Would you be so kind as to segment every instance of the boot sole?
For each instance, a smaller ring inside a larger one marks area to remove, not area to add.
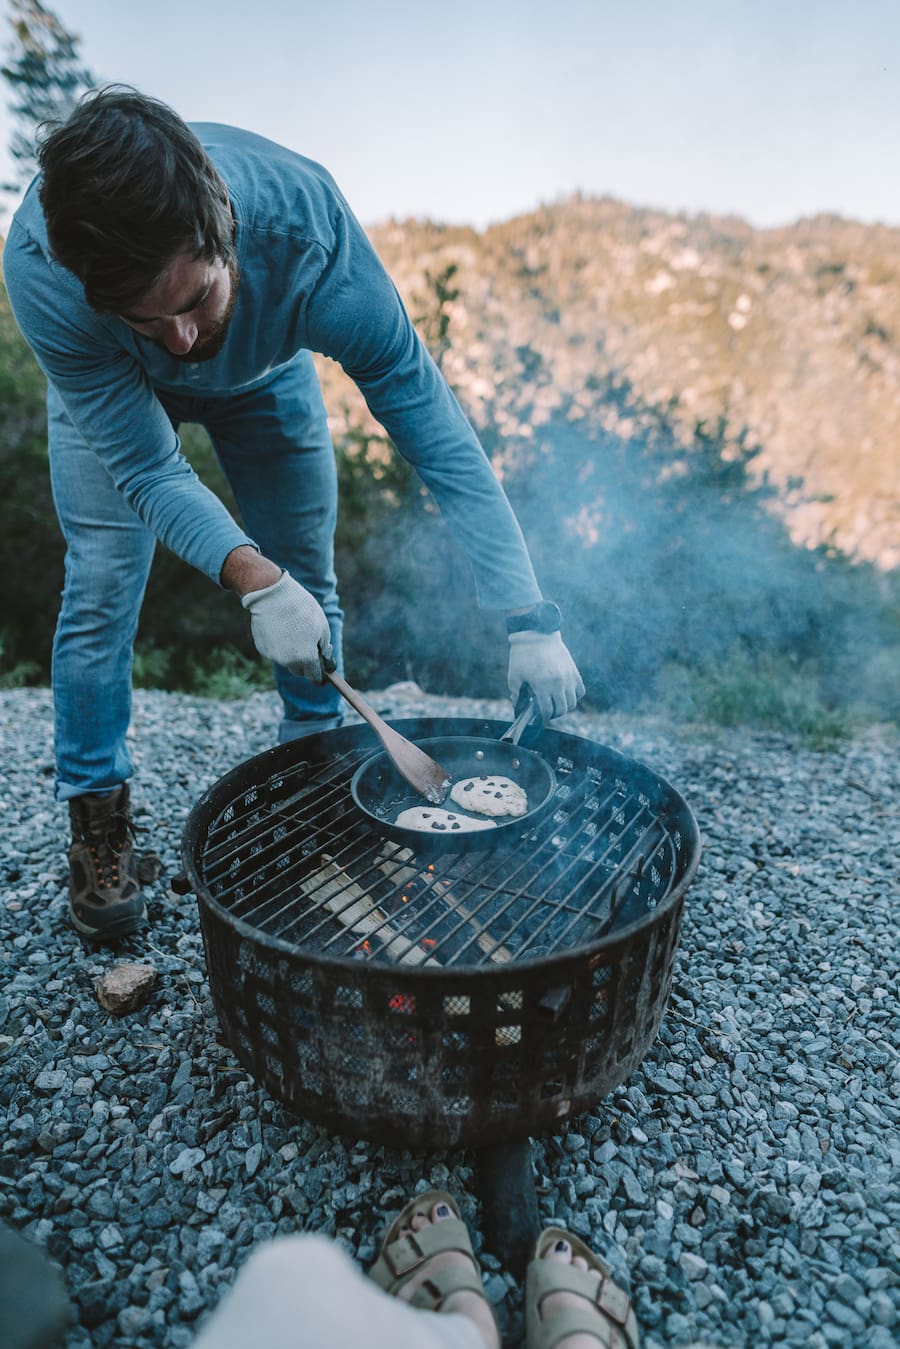
[[[69,915],[71,924],[82,937],[94,943],[116,940],[134,933],[144,926],[146,921],[146,906],[144,905],[138,914],[131,913],[112,920],[101,927],[93,927],[81,922],[70,906]]]

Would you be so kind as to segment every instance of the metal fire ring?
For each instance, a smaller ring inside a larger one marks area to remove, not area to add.
[[[373,750],[369,728],[354,726],[279,746],[240,765],[206,792],[190,814],[182,843],[187,883],[197,894],[212,992],[225,1039],[250,1073],[295,1113],[344,1134],[422,1150],[485,1144],[554,1131],[568,1118],[595,1105],[638,1066],[658,1033],[669,994],[685,893],[697,869],[700,845],[696,821],[678,792],[646,766],[582,737],[544,730],[533,747],[546,756],[558,778],[556,797],[537,826],[509,847],[421,860],[362,820],[348,793],[352,773]],[[397,729],[413,740],[445,735],[498,736],[502,723],[455,719],[398,721]]]

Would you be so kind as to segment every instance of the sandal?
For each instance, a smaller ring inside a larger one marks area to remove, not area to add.
[[[565,1337],[580,1333],[591,1336],[602,1349],[639,1349],[638,1327],[629,1296],[613,1279],[613,1272],[610,1265],[570,1232],[558,1227],[548,1227],[539,1237],[526,1275],[526,1349],[553,1349]],[[541,1305],[548,1294],[570,1291],[584,1300],[584,1306],[568,1306],[542,1318]],[[570,1245],[574,1256],[581,1256],[587,1261],[588,1269],[584,1270],[567,1263],[543,1258],[546,1252],[561,1239]],[[599,1286],[594,1274],[601,1274]]]
[[[395,1296],[423,1264],[440,1252],[458,1252],[468,1256],[469,1264],[441,1269],[424,1280],[407,1304],[423,1310],[438,1311],[453,1292],[466,1291],[477,1293],[488,1305],[468,1230],[452,1197],[444,1191],[430,1190],[409,1201],[391,1225],[384,1238],[380,1255],[368,1276],[388,1294]],[[418,1232],[410,1229],[414,1215],[429,1217],[435,1204],[446,1203],[455,1217],[430,1223]]]

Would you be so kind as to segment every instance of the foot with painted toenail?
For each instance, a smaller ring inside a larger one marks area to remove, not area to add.
[[[535,1256],[528,1268],[526,1288],[527,1349],[638,1349],[639,1339],[636,1319],[627,1294],[613,1279],[611,1267],[577,1238],[560,1228],[548,1228],[540,1237],[535,1248]]]
[[[410,1306],[446,1315],[457,1314],[467,1318],[476,1327],[485,1349],[500,1349],[500,1340],[492,1311],[483,1291],[480,1272],[466,1227],[452,1198],[443,1192],[431,1190],[408,1204],[386,1233],[380,1257],[369,1274],[383,1289]]]

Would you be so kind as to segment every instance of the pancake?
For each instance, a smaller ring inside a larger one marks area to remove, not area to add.
[[[399,813],[395,822],[399,826],[425,832],[470,832],[496,827],[495,821],[472,818],[443,809],[430,806],[422,806],[409,808]]]
[[[528,812],[528,803],[525,791],[510,778],[498,775],[484,775],[460,780],[454,784],[450,794],[451,800],[462,809],[493,817],[521,817]]]

